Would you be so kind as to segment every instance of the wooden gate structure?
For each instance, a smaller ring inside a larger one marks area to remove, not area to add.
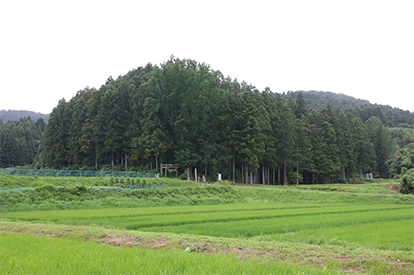
[[[160,173],[162,176],[163,172],[163,168],[165,171],[165,177],[167,177],[167,172],[174,172],[175,170],[176,174],[176,177],[178,177],[178,170],[179,166],[176,164],[161,164],[161,173]]]

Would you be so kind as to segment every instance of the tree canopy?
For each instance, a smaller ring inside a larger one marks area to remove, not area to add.
[[[61,100],[51,114],[43,136],[36,163],[37,167],[59,168],[63,167],[126,170],[130,169],[149,170],[159,169],[160,163],[173,163],[179,165],[181,173],[187,171],[189,177],[195,167],[208,177],[215,177],[220,172],[223,178],[247,183],[284,184],[302,182],[331,182],[370,172],[378,176],[388,176],[393,143],[387,127],[388,119],[375,112],[367,119],[353,109],[338,109],[328,104],[319,108],[308,108],[306,93],[298,93],[288,98],[271,92],[268,88],[261,92],[250,84],[226,77],[206,64],[186,59],[173,58],[157,67],[151,64],[133,70],[115,80],[111,77],[98,89],[84,89],[69,101]]]
[[[5,123],[0,122],[0,167],[9,167],[29,165],[33,164],[36,156],[42,135],[43,129],[45,128],[45,124],[42,118],[39,118],[36,123],[29,117],[25,118],[21,118],[17,121],[9,121]]]

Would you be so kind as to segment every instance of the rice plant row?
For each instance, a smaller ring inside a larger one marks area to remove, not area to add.
[[[272,204],[266,203],[264,204],[237,204],[215,205],[176,206],[160,207],[121,208],[89,209],[65,210],[66,211],[58,210],[32,211],[6,212],[0,213],[0,217],[9,218],[13,218],[25,220],[42,220],[46,219],[50,220],[79,219],[98,218],[103,217],[107,218],[114,217],[141,216],[166,215],[193,213],[207,213],[222,212],[245,211],[276,210],[284,209],[307,208],[314,208],[331,206],[328,204],[324,204],[310,203],[306,204],[302,203],[292,203],[288,204],[284,203]]]
[[[409,205],[337,205],[303,204],[280,204],[242,205],[191,206],[183,207],[164,207],[120,209],[53,211],[38,211],[24,212],[2,213],[0,217],[26,220],[51,221],[57,223],[107,226],[131,229],[165,231],[171,231],[185,233],[187,232],[180,227],[201,228],[209,227],[213,224],[225,223],[225,227],[232,222],[249,224],[253,223],[266,225],[269,221],[286,219],[294,221],[312,221],[323,220],[333,215],[337,220],[346,224],[353,221],[347,217],[357,217],[368,218],[368,221],[382,219],[397,219],[406,217],[400,213],[413,214],[413,208]],[[227,229],[218,236],[234,236],[234,234],[244,236],[253,236],[257,234],[252,231],[244,229],[247,225],[243,225],[243,233],[233,233]],[[271,233],[279,232],[275,226],[271,226],[273,231]],[[206,235],[212,234],[207,232]]]
[[[189,253],[176,250],[155,250],[132,247],[117,247],[82,241],[63,239],[52,239],[21,235],[0,233],[0,245],[1,249],[0,258],[0,274],[305,274],[321,274],[321,270],[313,269],[305,267],[280,263],[260,263],[248,261],[240,261],[235,256],[227,255],[209,255]],[[325,267],[323,274],[331,274],[335,271]]]
[[[410,219],[406,219],[374,222],[357,224],[355,223],[347,225],[324,227],[301,230],[296,232],[292,232],[269,235],[256,238],[258,239],[272,241],[279,241],[298,242],[312,244],[327,244],[344,246],[355,245],[370,249],[414,251],[414,218]]]
[[[362,224],[384,221],[414,220],[413,209],[396,209],[392,210],[384,210],[355,212],[321,213],[312,215],[290,216],[281,216],[276,218],[262,219],[248,219],[236,221],[227,221],[213,222],[194,224],[189,224],[162,226],[158,226],[139,228],[140,231],[162,232],[183,233],[190,234],[205,235],[221,237],[250,237],[263,235],[295,232],[306,229],[324,228],[331,227],[339,227],[347,225]],[[127,228],[134,229],[135,224],[130,224]]]

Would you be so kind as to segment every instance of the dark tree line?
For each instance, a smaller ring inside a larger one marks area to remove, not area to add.
[[[252,85],[225,77],[218,71],[213,70],[207,65],[191,60],[172,59],[158,67],[150,64],[134,70],[115,80],[110,77],[99,89],[85,88],[69,101],[61,100],[51,114],[41,142],[37,162],[38,167],[59,168],[70,167],[74,169],[158,170],[160,163],[178,163],[182,174],[186,169],[189,174],[196,168],[198,172],[214,178],[219,172],[226,179],[248,183],[281,184],[304,182],[328,182],[351,177],[368,172],[384,177],[389,176],[389,159],[393,148],[388,130],[379,117],[373,116],[365,120],[352,112],[336,112],[329,105],[318,109],[308,109],[302,93],[287,99],[266,89],[260,92]]]
[[[10,121],[3,123],[0,119],[0,167],[8,167],[29,165],[33,164],[36,154],[37,154],[43,130],[45,129],[45,122],[41,117],[35,122],[29,117],[26,118],[22,118],[17,121]]]

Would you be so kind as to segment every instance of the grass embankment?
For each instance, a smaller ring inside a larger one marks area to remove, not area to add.
[[[173,179],[140,179],[139,184],[151,185],[165,187],[161,189],[135,189],[123,188],[119,186],[128,187],[126,183],[121,184],[110,178],[80,178],[74,177],[70,178],[46,178],[7,176],[0,176],[0,212],[9,211],[57,209],[92,209],[114,207],[138,207],[176,205],[206,205],[244,203],[265,203],[298,202],[385,204],[414,203],[414,196],[403,196],[379,184],[295,186],[265,186],[261,185],[247,186],[239,186],[195,183]]]

